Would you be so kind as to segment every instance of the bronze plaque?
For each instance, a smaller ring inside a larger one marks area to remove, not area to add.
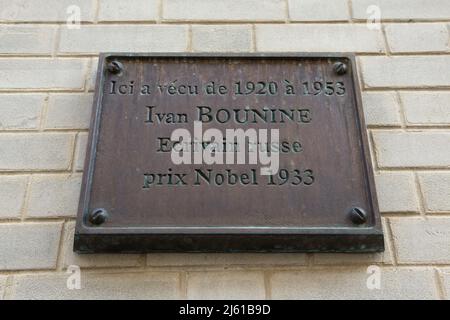
[[[353,55],[252,54],[101,54],[99,61],[96,91],[75,238],[74,250],[78,252],[238,252],[242,251],[313,252],[372,252],[385,250],[378,209],[354,59]]]

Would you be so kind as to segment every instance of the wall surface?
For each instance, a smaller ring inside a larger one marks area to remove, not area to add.
[[[401,298],[444,299],[450,297],[450,0],[151,0],[0,0],[0,299],[64,298],[248,298],[253,299],[344,298]],[[216,254],[78,255],[72,252],[73,231],[90,116],[98,53],[104,51],[165,52],[356,52],[378,194],[386,237],[386,252],[382,254]],[[76,269],[81,267],[81,289],[69,289],[66,282]],[[79,8],[81,15],[80,29],[71,29],[65,24]],[[379,9],[381,14],[381,28],[365,21]],[[379,287],[371,276],[380,275]]]

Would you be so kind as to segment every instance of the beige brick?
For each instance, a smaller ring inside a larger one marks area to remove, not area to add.
[[[45,125],[45,128],[50,129],[85,129],[89,128],[93,98],[93,94],[60,94],[56,95],[50,95],[49,103]]]
[[[36,133],[27,134],[23,133],[4,133],[0,135],[0,171],[27,170],[65,170],[69,168],[71,161],[74,135],[66,133],[50,133],[46,134]]]
[[[163,0],[163,19],[168,20],[203,21],[281,21],[286,19],[285,0],[249,0],[245,1],[237,0],[230,0],[226,1],[216,0],[193,0],[189,1],[179,0]]]
[[[79,29],[62,29],[61,34],[61,39],[59,47],[59,52],[64,53],[97,54],[100,52],[134,52],[183,51],[187,50],[187,41],[188,32],[186,26],[170,25],[154,25],[150,26],[144,25],[123,25],[119,26],[107,25],[99,25],[95,26],[85,26]]]
[[[0,300],[4,300],[3,299],[5,292],[7,284],[7,281],[8,277],[6,276],[0,276]]]
[[[56,28],[52,27],[36,25],[23,25],[19,26],[11,25],[0,26],[0,54],[51,54],[53,51],[56,32]]]
[[[56,267],[56,263],[60,237],[61,231],[61,223],[31,223],[23,224],[9,223],[0,225],[0,270],[18,270],[41,269],[48,269]]]
[[[396,98],[396,94],[392,92],[364,92],[362,96],[363,105],[365,117],[366,124],[370,126],[399,126],[401,123],[400,117],[399,106]]]
[[[229,52],[252,51],[252,35],[251,26],[248,25],[244,26],[236,25],[230,26],[208,25],[192,26],[192,47],[194,51],[216,51]]]
[[[391,218],[390,220],[397,257],[399,263],[417,263],[421,264],[428,263],[444,263],[448,264],[450,261],[450,218],[437,218],[433,217],[428,219],[418,218]]]
[[[352,2],[353,16],[358,19],[368,19],[370,15],[367,12],[368,7],[372,5],[378,6],[381,12],[381,19],[400,19],[404,20],[417,19],[450,19],[450,7],[447,0],[433,0],[432,2],[421,0],[351,0]]]
[[[449,300],[450,298],[450,269],[444,269],[441,273],[440,275],[443,281],[443,286],[445,294],[445,299]]]
[[[51,299],[63,300],[74,299],[86,300],[95,299],[127,299],[154,299],[163,300],[180,298],[178,274],[174,273],[131,273],[127,272],[121,273],[91,273],[85,272],[81,268],[81,289],[68,289],[67,285],[69,274],[62,273],[43,275],[22,275],[14,277],[14,290],[13,299]]]
[[[156,253],[147,255],[147,265],[152,266],[202,266],[209,265],[216,266],[239,265],[263,265],[267,266],[274,265],[306,265],[306,255],[299,253],[286,254],[282,253],[267,254],[267,253],[254,254],[248,253],[197,253],[193,254],[185,253]]]
[[[450,149],[448,148],[450,141],[450,133],[446,132],[383,132],[373,132],[378,163],[380,167],[439,167],[446,168],[450,167]]]
[[[385,172],[375,176],[379,207],[381,212],[418,212],[420,209],[416,190],[414,174],[410,172],[399,172],[393,173],[389,172]]]
[[[435,172],[431,173],[420,173],[419,178],[421,189],[425,199],[426,210],[432,212],[436,212],[443,211],[450,212],[450,173],[446,172]]]
[[[445,24],[426,23],[422,24],[416,23],[410,23],[406,24],[388,24],[385,28],[387,39],[391,52],[397,53],[398,52],[446,52],[449,48],[448,46],[449,40],[447,28]]]
[[[47,0],[43,1],[29,0],[20,0],[16,1],[6,0],[0,0],[0,7],[2,10],[0,13],[0,21],[13,21],[40,22],[44,21],[53,22],[64,22],[68,20],[71,21],[74,13],[74,8],[71,6],[76,6],[79,8],[81,21],[93,21],[95,9],[95,1],[89,0]]]
[[[77,174],[65,175],[58,174],[54,175],[35,175],[32,177],[28,205],[27,215],[31,217],[57,217],[64,216],[75,217],[77,212],[81,183],[81,175]]]
[[[389,268],[380,268],[380,289],[375,288],[369,289],[367,283],[373,283],[369,277],[374,276],[373,271],[363,268],[358,267],[352,268],[347,267],[343,268],[328,268],[324,269],[312,269],[301,271],[296,271],[276,272],[272,277],[271,282],[273,299],[335,299],[339,300],[346,299],[437,299],[437,293],[434,284],[433,271],[426,269],[411,269],[403,268],[399,269]]]
[[[74,167],[76,171],[83,171],[84,167],[84,161],[85,161],[87,145],[88,135],[87,133],[79,133],[77,137],[77,140],[75,152],[75,160]]]
[[[64,255],[64,266],[67,267],[71,265],[75,265],[81,268],[90,267],[100,267],[104,268],[111,267],[137,267],[143,264],[144,260],[142,256],[137,254],[78,254],[73,252],[73,247],[75,227],[75,222],[68,222],[65,226]]]
[[[328,52],[384,52],[384,47],[382,33],[378,30],[369,30],[365,25],[329,24],[282,24],[277,25],[256,25],[256,46],[258,51],[274,51],[278,52],[283,51]]]
[[[98,66],[98,58],[93,58],[91,64],[90,69],[88,74],[87,85],[89,91],[94,91],[95,89],[96,81]]]
[[[32,58],[26,58],[14,59],[0,58],[0,89],[50,89],[54,90],[61,89],[80,89],[84,86],[85,68],[85,61],[82,59],[48,59],[42,58],[38,59]]]
[[[39,124],[41,111],[44,104],[45,95],[38,94],[34,95],[20,94],[2,94],[0,97],[0,130],[10,130],[33,129],[39,129]]]
[[[436,56],[412,56],[390,57],[360,57],[362,68],[363,81],[368,88],[373,87],[425,87],[450,86],[450,73],[442,70],[447,70],[450,63],[450,56],[438,55]]]
[[[100,0],[99,5],[99,21],[154,21],[158,19],[158,0],[130,0],[126,1],[118,0]]]
[[[23,204],[27,185],[28,181],[28,176],[21,175],[13,176],[0,176],[0,218],[16,218],[20,217],[21,211]]]
[[[289,16],[291,21],[313,21],[317,20],[330,21],[344,21],[349,19],[349,8],[347,0],[335,0],[331,1],[325,0],[288,0],[289,10]]]
[[[256,300],[265,298],[264,278],[262,272],[228,271],[221,272],[189,272],[187,278],[187,295],[188,299],[212,299],[216,300],[233,299],[241,299]]]
[[[441,124],[445,125],[450,124],[450,92],[408,92],[401,92],[401,98],[404,108],[405,116],[408,124],[415,125],[437,125]]]

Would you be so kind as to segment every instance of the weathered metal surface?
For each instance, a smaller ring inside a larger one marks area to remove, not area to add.
[[[354,57],[346,55],[252,54],[243,55],[163,54],[101,54],[99,63],[96,92],[75,237],[74,250],[80,252],[224,251],[337,252],[371,252],[384,250],[383,236],[377,204],[355,67]],[[261,164],[174,164],[162,138],[170,138],[174,129],[183,128],[193,132],[193,120],[202,120],[203,131],[213,128],[223,131],[227,129],[278,129],[281,146],[288,146],[279,156],[279,170],[274,177],[260,175]]]

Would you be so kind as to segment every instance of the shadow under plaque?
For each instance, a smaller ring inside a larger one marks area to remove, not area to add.
[[[141,54],[112,53],[100,55],[93,112],[75,235],[74,250],[81,253],[108,252],[374,252],[385,250],[362,109],[354,56],[338,54]],[[230,138],[232,133],[245,134],[249,137],[243,148]],[[237,163],[238,154],[245,151],[244,163]],[[274,168],[273,175],[264,175],[263,169]]]

